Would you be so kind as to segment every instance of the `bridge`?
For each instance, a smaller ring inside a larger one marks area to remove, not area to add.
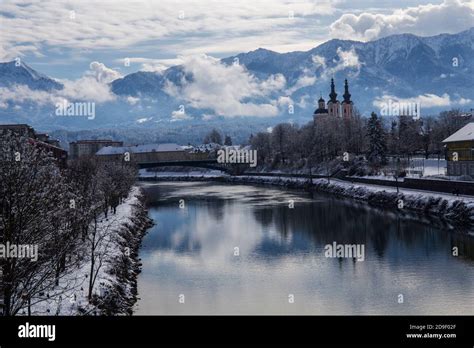
[[[98,151],[96,155],[101,161],[109,161],[120,162],[124,161],[129,161],[137,165],[139,169],[144,169],[160,167],[192,167],[201,168],[224,171],[230,174],[237,174],[248,168],[248,164],[230,164],[218,163],[217,159],[210,156],[210,152],[196,151],[190,151],[185,147],[174,144],[149,144],[147,145],[142,145],[126,147],[105,147]]]
[[[193,167],[224,171],[230,174],[236,171],[237,167],[232,165],[218,163],[216,159],[205,159],[203,160],[188,160],[166,161],[168,160],[160,161],[154,161],[136,162],[138,168],[143,169],[153,168],[160,167]]]

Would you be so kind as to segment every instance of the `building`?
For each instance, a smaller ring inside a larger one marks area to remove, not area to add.
[[[444,140],[443,141],[446,146],[447,175],[452,176],[458,176],[465,175],[474,176],[474,122],[471,122]]]
[[[150,144],[133,146],[119,147],[104,147],[97,152],[96,155],[101,161],[115,161],[119,162],[123,161],[128,153],[130,162],[145,164],[144,163],[168,162],[181,161],[204,160],[210,158],[207,152],[195,152],[188,147],[170,143],[166,144]]]
[[[329,100],[326,105],[325,101],[321,96],[318,102],[318,107],[313,114],[313,118],[316,120],[317,117],[325,116],[334,117],[338,117],[351,118],[353,115],[353,103],[351,100],[351,95],[349,92],[349,88],[347,78],[345,81],[345,92],[342,97],[344,98],[342,103],[339,102],[335,88],[334,79],[331,79],[331,90],[329,96]]]
[[[0,125],[0,135],[3,135],[7,133],[7,132],[11,132],[20,136],[24,136],[29,138],[36,139],[36,133],[32,127],[26,124],[7,124],[3,125]]]
[[[44,133],[38,133],[30,126],[26,124],[8,124],[4,125],[0,125],[0,136],[9,132],[17,135],[26,137],[30,143],[52,154],[53,157],[57,159],[60,166],[64,168],[66,167],[67,157],[67,151],[60,147],[59,140],[55,139],[51,139],[48,134]]]
[[[76,159],[80,157],[87,156],[93,156],[101,149],[105,147],[119,147],[123,146],[123,142],[119,141],[107,140],[81,140],[74,142],[69,143],[69,155],[70,159]]]

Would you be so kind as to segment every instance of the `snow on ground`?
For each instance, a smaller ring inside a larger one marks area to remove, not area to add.
[[[361,183],[352,183],[337,179],[331,178],[329,183],[326,179],[313,179],[312,182],[315,188],[322,191],[375,204],[387,208],[396,208],[401,200],[402,206],[398,208],[424,213],[428,213],[440,218],[444,218],[458,224],[468,225],[474,223],[474,196],[455,196],[451,194],[437,192],[403,188],[400,188],[398,194],[396,187],[392,187]],[[274,184],[285,186],[305,187],[309,180],[302,178],[274,177],[262,176],[240,176],[238,177],[228,177],[229,182],[250,183]]]
[[[94,314],[94,306],[90,305],[87,297],[88,292],[91,262],[90,261],[90,250],[84,242],[83,254],[78,257],[82,259],[77,267],[60,279],[59,285],[44,295],[45,300],[35,303],[32,299],[32,315],[79,315],[78,309],[82,308],[86,310],[86,314]],[[118,232],[124,224],[130,223],[130,219],[133,215],[133,205],[138,203],[141,192],[139,186],[133,186],[127,199],[121,204],[117,208],[116,214],[109,213],[107,220],[103,215],[99,217],[98,232],[99,236],[104,236],[104,242],[100,243],[96,255],[100,254],[105,256],[101,267],[98,272],[97,278],[94,288],[94,293],[101,295],[103,287],[113,281],[112,276],[106,272],[113,257],[121,253],[116,236]],[[53,300],[47,299],[49,296]]]
[[[420,173],[422,177],[437,175],[445,175],[446,173],[447,163],[445,159],[441,159],[439,160],[435,158],[431,158],[427,159],[419,157],[415,157],[410,159],[410,164],[407,170],[407,177],[420,177]]]
[[[399,192],[408,195],[419,195],[437,197],[445,199],[449,201],[454,201],[459,200],[471,203],[474,203],[474,196],[463,195],[455,196],[451,194],[431,191],[403,188],[399,188]],[[368,191],[375,192],[385,191],[386,192],[395,192],[397,191],[396,187],[362,183],[353,183],[340,179],[330,178],[330,184],[341,187],[348,188],[363,188]],[[309,179],[303,178],[275,177],[260,176],[247,176],[243,175],[238,178],[257,179],[268,182],[274,181],[275,182],[279,181],[284,183],[287,182],[307,183]],[[327,183],[327,179],[313,179],[312,184],[321,183]],[[369,176],[366,178],[375,178]]]
[[[433,197],[445,199],[450,202],[453,202],[457,200],[464,201],[468,203],[474,203],[474,196],[462,195],[456,196],[452,194],[433,191],[421,190],[405,188],[399,188],[399,193],[406,195],[413,195],[421,197]],[[349,182],[337,179],[331,179],[331,184],[344,187],[363,188],[369,191],[374,192],[378,192],[382,191],[389,192],[397,192],[397,188],[395,187],[361,183],[349,183]],[[317,179],[320,181],[323,179]],[[314,183],[317,180],[313,180]]]

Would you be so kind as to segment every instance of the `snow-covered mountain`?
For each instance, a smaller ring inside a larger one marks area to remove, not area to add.
[[[189,87],[203,77],[196,76],[196,71],[186,64],[172,67],[160,73],[140,71],[115,80],[109,86],[116,99],[98,104],[97,116],[93,123],[83,119],[58,119],[47,105],[40,105],[35,109],[30,101],[28,106],[5,102],[2,98],[6,89],[16,85],[26,85],[32,90],[49,92],[63,88],[60,83],[39,73],[22,63],[20,68],[14,62],[0,63],[0,111],[0,120],[20,120],[35,124],[45,124],[59,128],[124,127],[148,127],[152,124],[163,127],[176,121],[192,123],[198,123],[211,119],[229,123],[235,122],[236,118],[229,118],[225,116],[252,116],[251,112],[262,105],[273,113],[267,122],[272,123],[288,120],[303,122],[310,119],[320,94],[328,100],[330,77],[336,80],[336,91],[341,98],[344,78],[349,80],[351,95],[356,107],[364,114],[377,109],[376,101],[382,98],[418,98],[423,96],[425,113],[432,113],[456,107],[473,108],[474,95],[474,27],[457,34],[443,34],[431,37],[420,37],[409,34],[393,35],[375,41],[365,42],[333,39],[305,52],[279,53],[260,48],[253,51],[222,59],[220,63],[224,68],[239,64],[247,76],[247,83],[259,93],[237,95],[237,106],[229,110],[212,104],[221,102],[218,98],[203,98],[203,92]],[[209,90],[211,94],[227,88],[231,92],[235,82],[229,77],[215,80],[224,85]],[[245,118],[245,122],[251,123],[263,114]],[[240,104],[251,103],[252,107],[237,110]],[[288,113],[288,104],[294,104],[294,113]],[[177,112],[182,105],[187,109],[181,116]],[[200,86],[211,87],[201,82]],[[251,109],[250,114],[242,114]],[[236,115],[230,114],[236,109]]]
[[[0,87],[10,87],[14,85],[25,85],[34,90],[38,90],[49,91],[53,89],[59,89],[63,88],[62,84],[36,71],[23,62],[21,61],[10,61],[12,62],[0,63]]]
[[[223,64],[231,65],[237,61],[259,79],[266,79],[272,75],[281,74],[285,77],[288,87],[285,92],[297,103],[306,96],[308,107],[296,107],[295,115],[311,112],[320,93],[327,99],[330,78],[335,77],[337,91],[341,96],[343,79],[348,77],[354,102],[363,113],[367,113],[374,109],[373,103],[376,98],[386,95],[401,98],[413,98],[427,94],[440,97],[448,95],[452,105],[435,105],[442,108],[459,107],[465,104],[467,99],[474,99],[474,28],[454,35],[443,34],[432,37],[420,37],[409,34],[394,35],[366,43],[347,40],[331,40],[305,52],[279,53],[260,48],[254,51],[222,59]],[[168,80],[175,84],[180,83],[184,73],[182,65],[167,69],[162,75],[151,72],[140,72],[128,75],[113,82],[112,87],[115,93],[121,95],[130,94],[136,96],[140,95],[155,96],[162,94],[164,84]],[[457,100],[461,100],[461,104],[456,105]]]

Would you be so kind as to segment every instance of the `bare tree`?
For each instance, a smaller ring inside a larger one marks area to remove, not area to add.
[[[42,294],[57,285],[60,277],[67,274],[67,258],[72,252],[76,244],[75,237],[69,220],[71,195],[54,158],[35,146],[28,138],[7,134],[0,139],[0,202],[0,228],[3,245],[37,249],[36,259],[15,257],[3,258],[1,264],[3,278],[1,285],[4,298],[4,315],[15,315],[25,307],[30,313],[32,302],[46,300]]]

